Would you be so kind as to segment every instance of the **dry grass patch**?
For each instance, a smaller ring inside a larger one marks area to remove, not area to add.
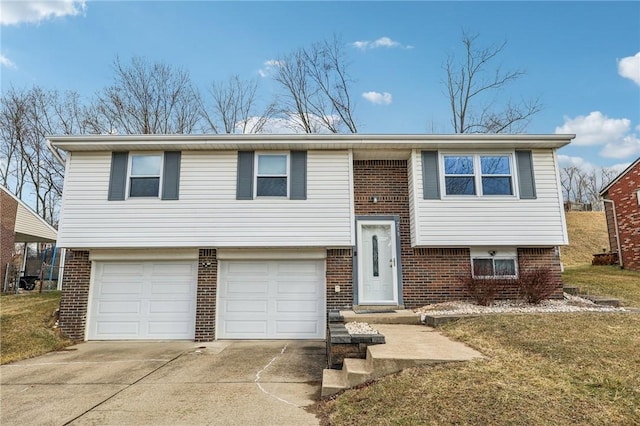
[[[73,343],[71,340],[61,338],[53,328],[55,321],[52,313],[59,307],[60,297],[60,292],[41,293],[30,294],[6,295],[0,296],[0,365],[40,355],[51,351],[60,349]]]
[[[566,212],[566,221],[569,238],[569,246],[561,247],[561,259],[565,266],[570,267],[579,265],[590,264],[595,253],[602,253],[604,248],[609,252],[609,243],[605,216],[603,212]]]
[[[640,273],[621,269],[617,266],[594,266],[589,265],[571,268],[567,268],[563,274],[563,281],[566,286],[570,286],[579,287],[583,293],[595,295],[616,297],[620,299],[623,305],[627,306],[640,307]]]
[[[640,314],[575,314],[497,315],[476,318],[449,324],[444,329],[445,333],[474,347],[490,358],[486,360],[411,369],[382,379],[370,386],[357,390],[351,390],[319,405],[324,424],[339,425],[538,424],[576,425],[581,424],[640,424],[640,352],[640,338],[637,332],[640,328]]]

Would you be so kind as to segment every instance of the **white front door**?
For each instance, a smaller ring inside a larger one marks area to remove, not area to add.
[[[358,304],[363,305],[374,304],[387,305],[398,304],[398,288],[396,235],[395,222],[391,220],[364,220],[358,222],[357,258],[358,266]]]

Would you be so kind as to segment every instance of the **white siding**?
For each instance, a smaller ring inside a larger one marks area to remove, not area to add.
[[[307,161],[307,200],[260,199],[236,201],[236,179],[237,153],[233,151],[188,151],[182,153],[180,181],[180,199],[175,201],[136,198],[120,201],[107,201],[111,156],[110,152],[74,152],[66,172],[58,244],[63,247],[77,248],[124,247],[256,247],[341,246],[351,245],[352,199],[350,188],[350,157],[348,151],[309,151]]]
[[[423,200],[422,195],[422,167],[419,151],[414,151],[413,156],[415,191],[414,195],[417,201],[417,232],[416,239],[411,241],[416,245],[429,247],[440,246],[489,246],[493,245],[524,246],[546,246],[567,244],[567,236],[565,227],[561,195],[557,177],[557,165],[552,148],[533,150],[533,163],[536,182],[537,199],[528,200],[481,197],[474,197],[467,199],[444,197],[440,200]]]

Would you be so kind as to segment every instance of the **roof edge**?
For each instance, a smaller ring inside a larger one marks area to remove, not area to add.
[[[612,186],[616,183],[634,167],[639,163],[640,163],[640,157],[639,157],[634,161],[626,168],[620,173],[610,182],[602,189],[600,190],[599,194],[600,196],[604,196],[604,195],[610,188]]]
[[[14,194],[10,190],[4,186],[0,184],[0,190],[4,191],[32,214],[41,222],[52,231],[57,235],[58,231],[50,224],[45,220],[34,210]]]

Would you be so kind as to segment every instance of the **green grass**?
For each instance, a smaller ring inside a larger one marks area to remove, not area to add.
[[[0,295],[0,365],[40,355],[52,351],[60,349],[73,343],[72,341],[61,337],[53,328],[55,321],[53,313],[59,307],[60,299],[60,292],[39,293],[27,293],[15,295]]]
[[[620,299],[624,306],[629,306],[640,307],[640,273],[626,270],[622,270],[617,266],[598,266],[585,265],[577,267],[566,268],[563,274],[563,282],[567,286],[579,287],[582,293],[605,296],[610,296]]]

